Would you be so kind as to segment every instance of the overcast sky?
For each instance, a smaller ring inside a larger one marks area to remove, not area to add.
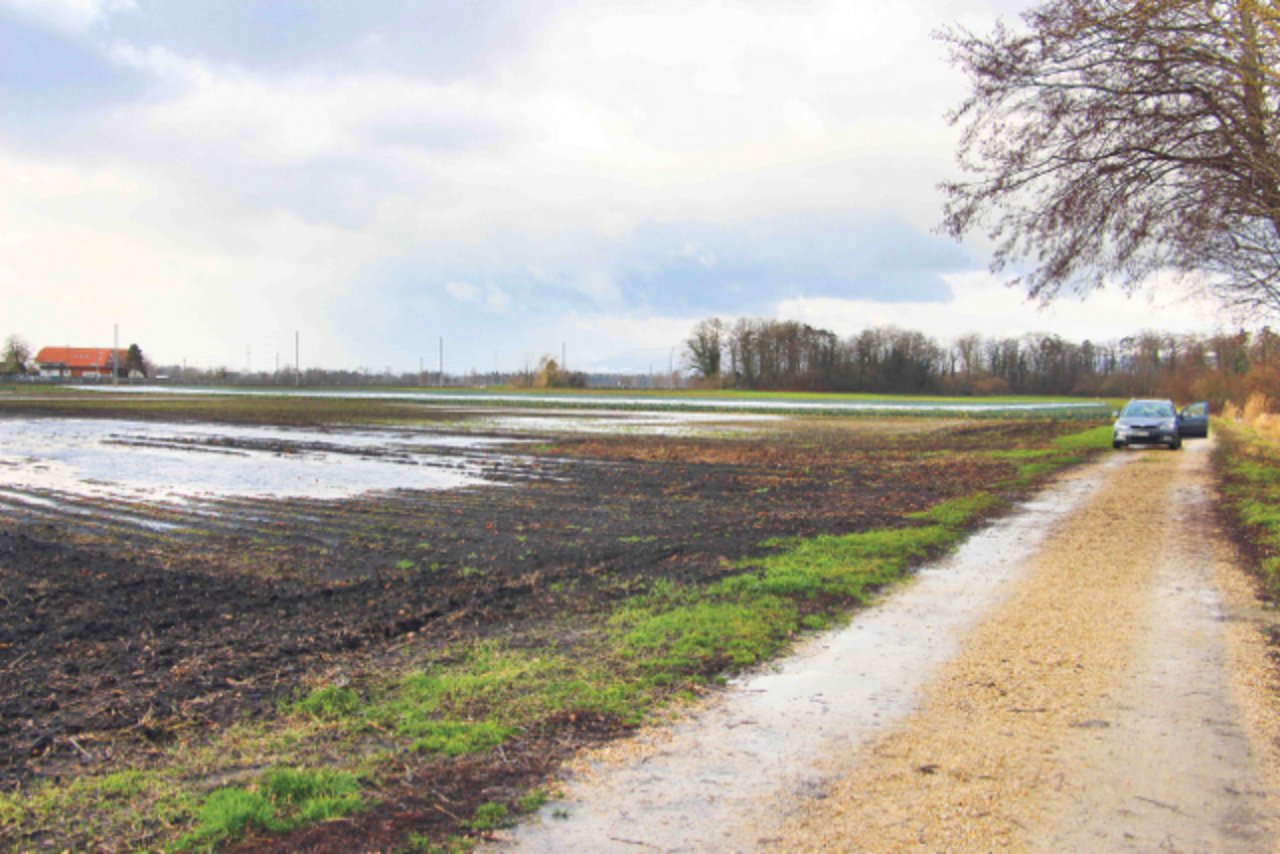
[[[292,361],[295,330],[301,334],[303,364],[399,371],[435,366],[440,335],[449,371],[511,369],[566,347],[570,368],[588,370],[661,369],[697,319],[713,315],[794,318],[847,334],[888,322],[939,337],[1052,331],[1077,340],[1117,338],[1145,328],[1211,331],[1214,312],[1163,292],[1129,301],[1112,294],[1041,310],[985,273],[988,247],[978,238],[960,245],[937,234],[940,180],[952,176],[955,133],[943,117],[964,95],[964,83],[930,33],[959,20],[981,29],[1025,5],[1011,0],[647,2],[303,0],[0,0],[0,335],[19,332],[33,344],[109,345],[113,322],[154,361],[261,370]]]

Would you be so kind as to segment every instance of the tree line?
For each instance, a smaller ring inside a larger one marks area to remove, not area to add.
[[[877,326],[846,337],[794,321],[743,318],[731,323],[713,317],[697,323],[684,343],[684,364],[699,386],[712,388],[974,395],[1020,394],[1102,396],[1162,395],[1180,400],[1205,399],[1219,405],[1227,399],[1244,400],[1252,392],[1280,398],[1280,336],[1268,329],[1205,336],[1147,332],[1109,342],[1074,342],[1049,333],[1007,337],[968,334],[944,344],[916,331]]]

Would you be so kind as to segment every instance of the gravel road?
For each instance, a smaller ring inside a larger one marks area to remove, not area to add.
[[[747,680],[676,726],[656,731],[580,763],[563,799],[494,848],[503,851],[858,851],[1123,850],[1240,851],[1279,850],[1280,736],[1276,671],[1257,627],[1266,619],[1213,523],[1207,442],[1195,442],[1182,453],[1128,452],[1072,474],[1022,511],[974,538],[952,559],[920,576],[835,635],[822,637],[770,672]]]

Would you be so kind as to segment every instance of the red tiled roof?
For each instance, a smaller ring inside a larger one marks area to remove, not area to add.
[[[35,360],[39,364],[59,364],[72,368],[110,370],[112,366],[112,348],[43,347],[37,355]],[[118,366],[123,367],[126,360],[127,350],[122,349],[117,351]]]

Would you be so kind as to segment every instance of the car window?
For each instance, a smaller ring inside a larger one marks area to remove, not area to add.
[[[1128,403],[1122,413],[1123,417],[1171,417],[1175,414],[1171,404],[1157,401],[1136,401]]]
[[[1207,403],[1195,403],[1188,406],[1184,411],[1185,414],[1192,416],[1203,416],[1207,414]]]

